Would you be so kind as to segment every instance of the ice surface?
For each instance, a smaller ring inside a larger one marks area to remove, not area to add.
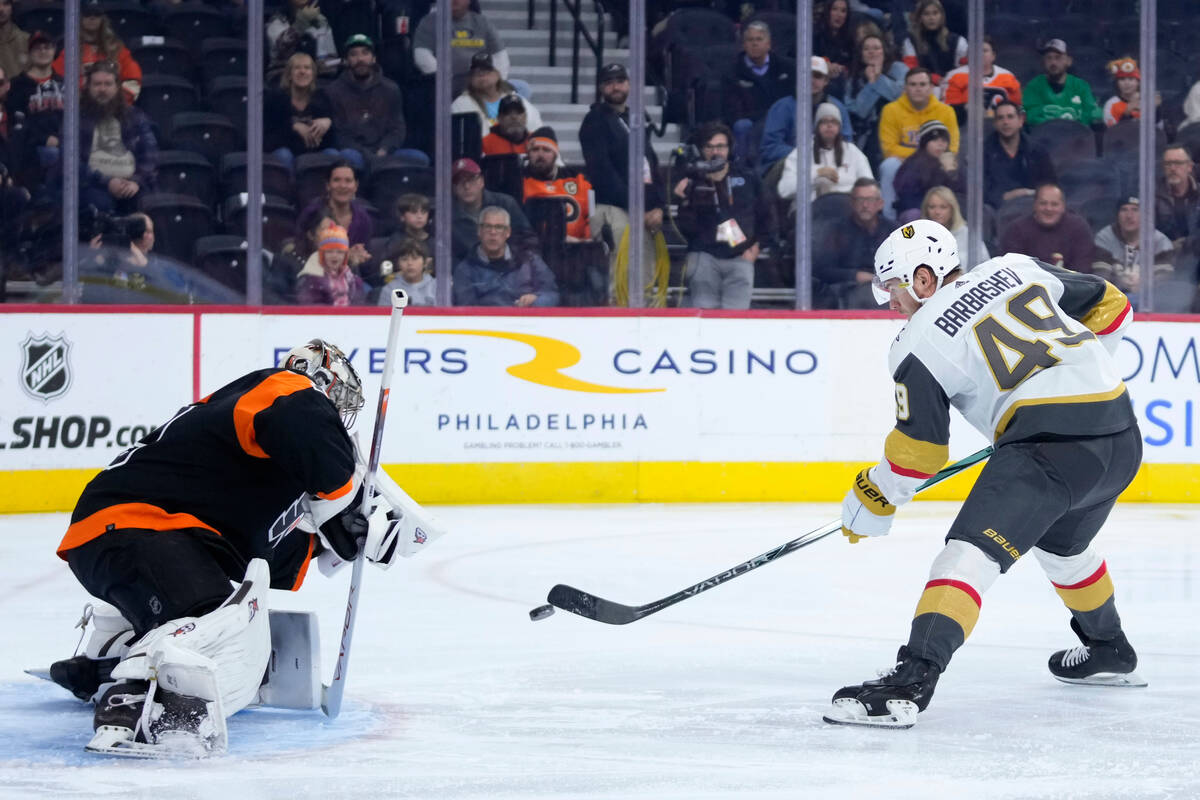
[[[638,604],[662,597],[837,517],[835,505],[573,506],[449,507],[439,510],[453,531],[427,553],[384,572],[367,567],[343,715],[333,723],[316,713],[249,710],[230,719],[231,754],[201,762],[135,762],[85,754],[91,711],[58,688],[21,673],[71,654],[85,594],[53,551],[66,523],[65,515],[0,517],[0,603],[7,643],[0,658],[0,797],[111,798],[529,798],[1200,798],[1200,623],[1200,507],[1121,505],[1098,541],[1115,581],[1119,606],[1149,689],[1111,689],[1063,685],[1052,679],[1044,666],[1051,651],[1076,644],[1065,610],[1033,559],[1023,559],[986,594],[980,622],[939,685],[932,706],[908,732],[826,726],[819,718],[834,690],[890,666],[955,506],[919,502],[900,511],[892,536],[851,546],[836,536],[630,626],[609,627],[562,612],[535,624],[526,616],[555,582],[565,582],[620,602]],[[327,677],[343,613],[348,572],[330,581],[313,570],[300,594],[272,593],[275,606],[319,611]]]

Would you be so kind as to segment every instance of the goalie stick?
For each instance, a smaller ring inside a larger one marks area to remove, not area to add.
[[[364,478],[362,514],[370,517],[370,501],[376,474],[379,466],[382,437],[387,410],[394,365],[394,358],[403,312],[408,303],[408,295],[401,289],[394,289],[391,294],[392,308],[389,325],[378,401],[367,467]],[[364,553],[360,551],[353,563],[343,628],[333,675],[330,684],[322,687],[321,709],[331,719],[340,715],[350,651],[358,606],[358,598],[363,576]]]
[[[586,618],[612,625],[623,625],[636,621],[722,584],[838,532],[842,521],[837,520],[783,544],[716,575],[664,598],[641,606],[632,606],[614,602],[564,584],[555,585],[547,595],[547,602],[553,606]],[[918,492],[940,482],[989,457],[994,449],[989,446],[974,454],[944,468],[918,487]]]

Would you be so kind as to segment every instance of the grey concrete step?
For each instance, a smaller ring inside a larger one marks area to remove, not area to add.
[[[538,66],[549,66],[549,50],[544,46],[516,46],[506,43],[506,49],[510,57],[510,62],[513,67]],[[569,68],[572,62],[572,51],[570,47],[558,49],[556,53],[556,66]],[[625,63],[628,59],[628,49],[618,50],[604,50],[604,63],[615,61]],[[589,64],[594,67],[595,63],[595,57],[590,48],[580,47],[580,65]]]
[[[535,46],[545,48],[549,47],[549,32],[546,28],[529,30],[522,27],[518,29],[506,29],[501,31],[501,37],[507,48]],[[571,27],[560,25],[556,38],[557,47],[564,48],[569,52],[572,41]],[[611,48],[615,48],[617,40],[616,34],[609,29],[605,35],[605,47],[606,53]],[[581,35],[581,49],[587,49],[586,41]],[[595,31],[594,27],[588,30],[595,36]]]

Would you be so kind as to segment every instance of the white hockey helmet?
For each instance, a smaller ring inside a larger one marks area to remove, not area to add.
[[[873,287],[877,301],[882,305],[887,304],[890,298],[890,291],[887,286],[889,280],[898,279],[900,288],[905,288],[917,303],[925,303],[915,293],[912,287],[913,276],[918,266],[926,266],[932,271],[939,289],[945,276],[960,266],[956,240],[951,232],[939,223],[926,219],[918,219],[899,227],[891,233],[875,252],[875,281]]]
[[[347,429],[352,428],[358,412],[365,406],[361,380],[349,360],[339,348],[321,339],[314,339],[289,351],[282,366],[287,369],[308,376],[319,390],[327,396],[336,407]]]

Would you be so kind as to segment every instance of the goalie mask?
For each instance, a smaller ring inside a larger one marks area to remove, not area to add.
[[[926,266],[933,272],[937,282],[937,288],[941,288],[944,277],[960,266],[956,241],[952,233],[939,223],[925,219],[917,219],[894,230],[875,252],[874,262],[876,275],[872,287],[877,301],[882,305],[886,305],[890,299],[889,281],[896,280],[895,288],[903,288],[921,305],[926,300],[916,296],[912,286],[913,277],[917,267]]]
[[[287,355],[283,365],[287,369],[307,376],[313,381],[317,389],[326,395],[336,407],[347,429],[352,428],[358,412],[365,406],[361,380],[345,355],[338,347],[320,339],[313,339],[306,344],[292,349]]]

